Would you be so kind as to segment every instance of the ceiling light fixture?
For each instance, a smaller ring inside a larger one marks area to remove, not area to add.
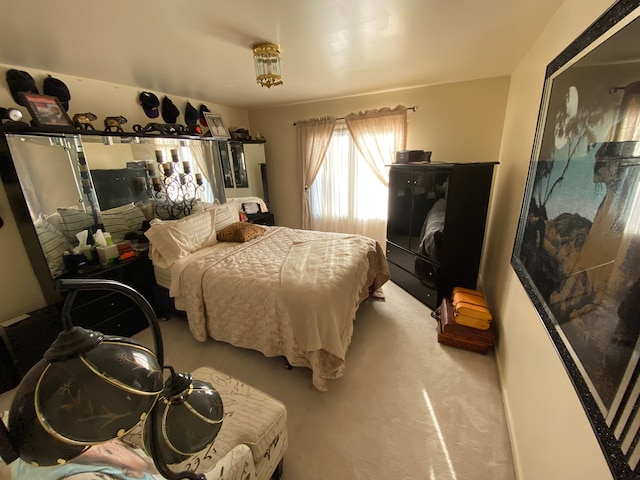
[[[281,85],[283,84],[280,59],[280,49],[279,45],[268,43],[258,43],[253,46],[253,52],[257,83],[263,87],[271,88],[272,86]]]

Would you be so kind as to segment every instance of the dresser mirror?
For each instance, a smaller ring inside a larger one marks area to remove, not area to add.
[[[222,177],[224,181],[226,199],[256,196],[263,199],[268,204],[265,149],[263,141],[231,141],[219,144],[220,162],[222,169]]]
[[[98,229],[107,230],[112,226],[128,222],[121,232],[141,230],[143,220],[155,216],[154,208],[160,195],[165,193],[164,187],[160,189],[158,182],[166,177],[166,168],[170,165],[175,178],[184,185],[191,178],[198,200],[209,203],[226,201],[218,143],[211,139],[164,137],[132,137],[83,134],[4,133],[2,149],[2,178],[28,254],[45,293],[51,289],[51,279],[64,275],[73,267],[65,266],[62,255],[79,244],[77,233],[87,231],[90,236]],[[180,192],[173,196],[179,199]]]

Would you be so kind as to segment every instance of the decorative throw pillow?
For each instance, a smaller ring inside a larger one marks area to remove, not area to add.
[[[35,228],[50,271],[53,275],[60,274],[64,270],[63,265],[63,255],[66,250],[71,251],[72,247],[63,234],[44,218],[40,217],[35,223]]]
[[[107,210],[101,211],[102,222],[106,232],[110,233],[114,243],[122,241],[128,232],[137,232],[142,230],[142,224],[146,219],[141,209],[134,204],[130,203]]]
[[[177,220],[166,221],[159,219],[153,219],[150,223],[150,228],[144,233],[151,243],[151,255],[154,265],[163,268],[169,268],[179,259],[202,248],[216,244],[216,237],[215,222],[217,211],[212,208]]]
[[[225,242],[246,242],[262,235],[266,232],[264,228],[254,224],[246,222],[236,222],[224,228],[219,232],[217,234],[217,240]]]
[[[78,242],[76,236],[79,231],[87,230],[94,225],[94,219],[91,213],[80,210],[74,207],[68,208],[58,208],[57,211],[60,214],[64,237],[75,246]]]

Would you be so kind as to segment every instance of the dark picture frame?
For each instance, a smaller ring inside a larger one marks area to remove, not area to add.
[[[228,143],[225,141],[216,141],[217,145],[220,162],[224,184],[224,188],[234,188],[234,183],[232,170],[228,146]]]
[[[554,59],[547,68],[536,133],[511,263],[541,319],[565,367],[615,478],[640,478],[640,40],[640,0],[620,0]]]
[[[45,127],[73,127],[73,123],[63,107],[57,97],[23,92],[22,95],[26,106],[36,126]]]

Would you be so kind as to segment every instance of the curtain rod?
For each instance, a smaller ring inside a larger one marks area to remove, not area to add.
[[[417,106],[410,106],[412,107],[407,107],[407,111],[411,110],[411,111],[415,112],[417,108]],[[339,117],[335,119],[338,120],[343,120],[346,118],[344,117]],[[293,126],[297,126],[295,125],[299,122],[295,122],[294,121]]]

